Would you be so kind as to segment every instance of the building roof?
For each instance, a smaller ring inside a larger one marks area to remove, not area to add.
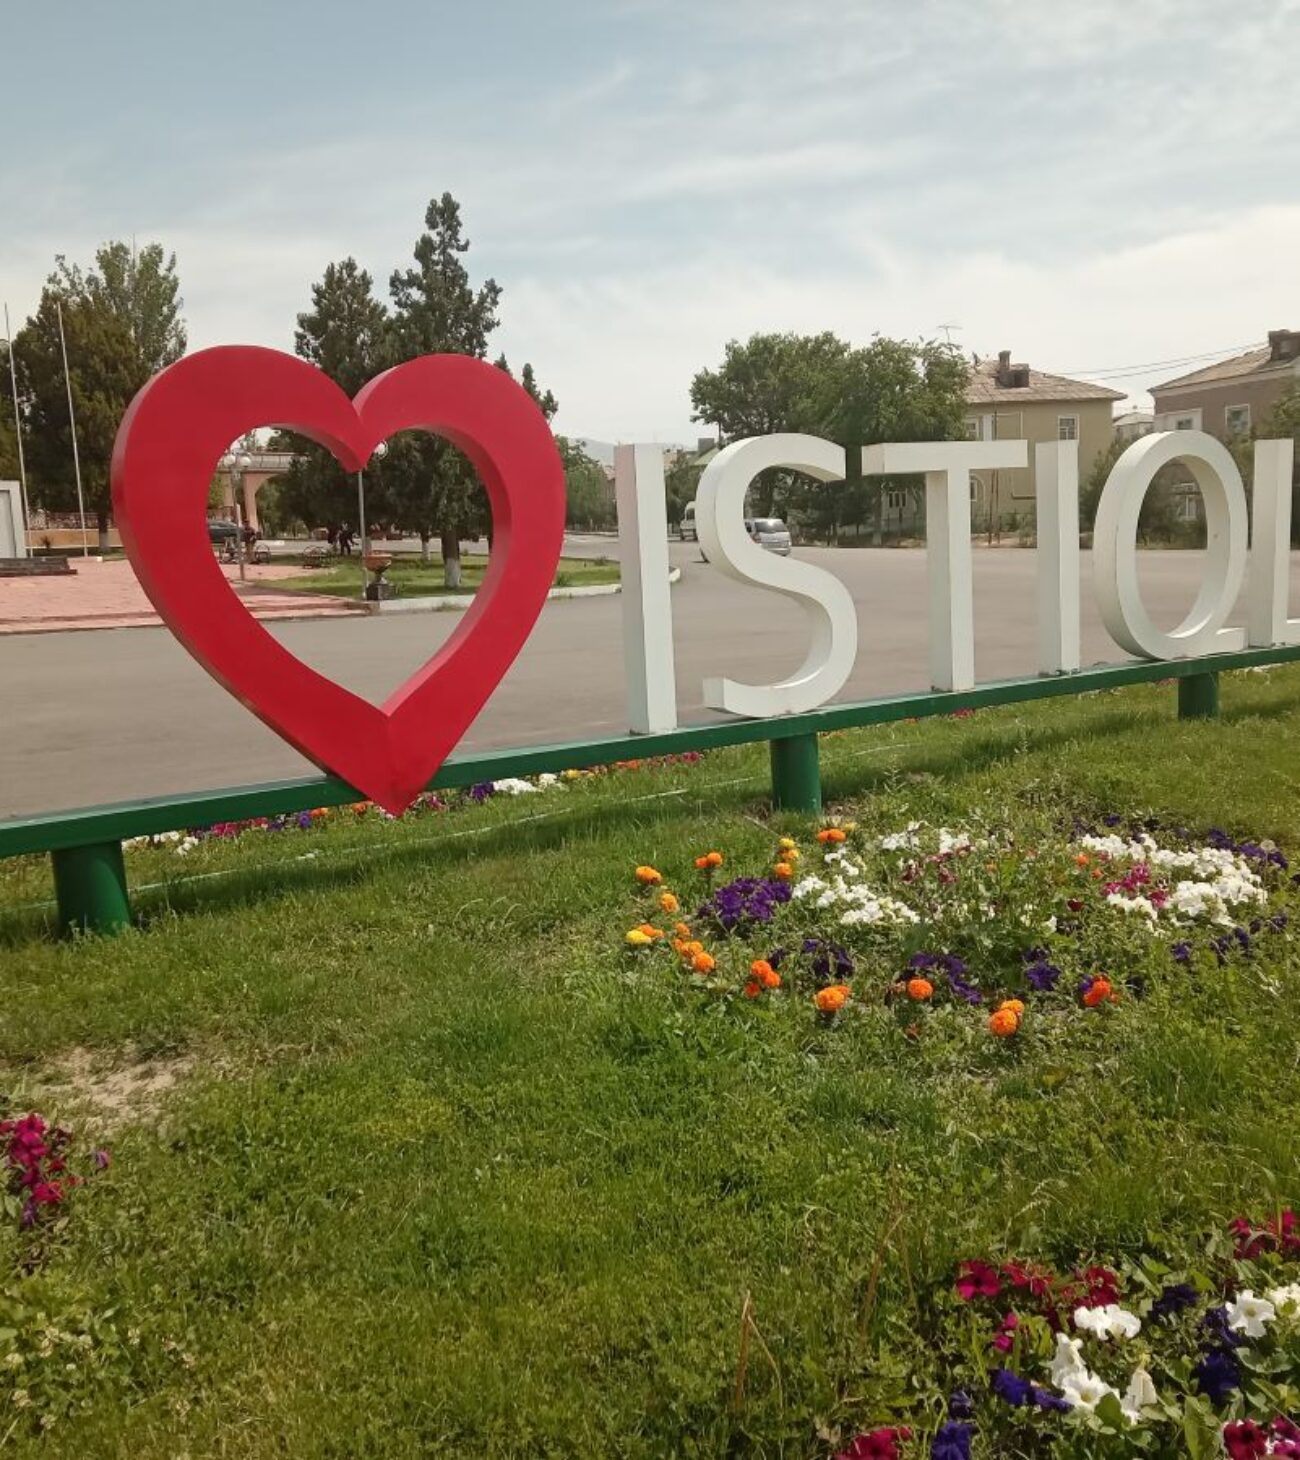
[[[985,359],[973,364],[966,392],[966,402],[972,405],[1001,402],[1074,402],[1094,400],[1110,401],[1124,399],[1126,393],[1093,383],[1074,380],[1032,369],[1028,370],[1028,384],[1023,386],[1003,386],[998,383],[1000,364],[997,359]]]
[[[1148,411],[1138,410],[1131,410],[1115,417],[1112,424],[1117,427],[1140,424],[1152,424],[1154,420],[1154,414]]]
[[[1274,359],[1270,345],[1264,345],[1257,348],[1215,363],[1184,375],[1150,387],[1152,394],[1188,386],[1233,379],[1258,373],[1268,374],[1277,369],[1294,368],[1294,362]]]

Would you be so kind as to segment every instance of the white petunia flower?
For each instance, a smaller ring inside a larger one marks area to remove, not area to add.
[[[1077,1329],[1095,1334],[1098,1338],[1132,1338],[1141,1330],[1141,1322],[1137,1315],[1115,1304],[1108,1304],[1091,1308],[1080,1307],[1074,1311],[1073,1320]]]
[[[1087,1373],[1086,1366],[1082,1357],[1082,1342],[1059,1332],[1056,1339],[1056,1350],[1049,1369],[1050,1382],[1059,1389],[1073,1376]]]
[[[511,795],[535,793],[541,788],[529,781],[519,778],[504,778],[495,780],[493,784],[496,792]]]
[[[1096,1375],[1084,1369],[1071,1374],[1062,1387],[1062,1395],[1072,1406],[1091,1412],[1107,1395],[1115,1395],[1116,1391]]]
[[[1158,1405],[1158,1395],[1150,1375],[1142,1366],[1138,1366],[1134,1371],[1127,1389],[1121,1400],[1121,1407],[1126,1418],[1133,1423],[1141,1423],[1143,1419],[1142,1410]]]
[[[1300,1310],[1300,1284],[1294,1283],[1269,1290],[1265,1295],[1268,1302],[1272,1304],[1278,1312],[1285,1312],[1291,1310]]]
[[[1276,1309],[1274,1304],[1264,1297],[1257,1298],[1249,1288],[1239,1294],[1236,1300],[1227,1307],[1228,1324],[1232,1330],[1243,1333],[1251,1339],[1265,1336],[1267,1324],[1276,1318]]]

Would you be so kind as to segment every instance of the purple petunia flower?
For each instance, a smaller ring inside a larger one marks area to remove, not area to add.
[[[296,818],[296,823],[299,829],[306,830],[310,829],[314,823],[310,811],[303,811],[298,814]]]
[[[1222,1404],[1240,1387],[1241,1373],[1236,1359],[1230,1350],[1223,1348],[1214,1348],[1207,1351],[1194,1367],[1193,1373],[1200,1390],[1215,1404]]]
[[[1172,945],[1171,952],[1173,959],[1177,962],[1188,965],[1192,960],[1193,954],[1191,946],[1187,941],[1179,941]]]
[[[787,883],[774,878],[739,878],[717,889],[699,909],[697,916],[711,919],[726,932],[742,930],[747,926],[771,923],[777,906],[791,900],[791,889]]]
[[[1030,1385],[1030,1400],[1039,1409],[1049,1412],[1067,1412],[1073,1407],[1068,1400],[1039,1385]]]
[[[1029,1381],[1005,1368],[1000,1368],[994,1371],[992,1382],[992,1389],[997,1396],[1013,1406],[1023,1406],[1029,1404],[1033,1387]]]
[[[473,784],[466,790],[465,796],[476,803],[481,804],[495,794],[495,786],[492,781]]]
[[[968,1391],[958,1389],[953,1391],[948,1401],[948,1414],[951,1419],[960,1420],[972,1418],[974,1411],[974,1400]]]
[[[1026,968],[1025,975],[1027,982],[1035,989],[1042,992],[1050,991],[1055,988],[1061,976],[1060,967],[1045,961],[1033,963]]]
[[[1161,1318],[1171,1317],[1177,1313],[1195,1304],[1198,1296],[1195,1287],[1189,1283],[1167,1284],[1151,1306],[1150,1316]]]
[[[932,1441],[930,1455],[932,1460],[970,1460],[973,1427],[967,1423],[949,1421],[940,1426]]]
[[[1202,1326],[1216,1343],[1229,1348],[1235,1348],[1245,1344],[1246,1339],[1230,1327],[1228,1314],[1226,1306],[1221,1306],[1208,1311],[1202,1320]]]

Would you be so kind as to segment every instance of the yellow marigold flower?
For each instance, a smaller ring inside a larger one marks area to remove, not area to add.
[[[841,984],[827,986],[817,992],[813,1000],[816,1007],[822,1013],[833,1014],[839,1011],[848,1000],[851,991],[848,985]]]
[[[797,844],[794,839],[787,837],[781,837],[777,845],[781,851],[786,852],[792,851],[796,848]]]
[[[782,860],[791,863],[795,862],[800,859],[801,853],[797,848],[792,847],[784,849]]]
[[[711,954],[702,951],[694,954],[691,960],[691,966],[694,972],[704,975],[714,972],[716,968],[716,961]]]
[[[783,861],[775,864],[772,870],[775,877],[782,880],[789,880],[793,875],[793,867],[787,862]]]
[[[640,928],[635,928],[625,933],[625,942],[634,947],[642,947],[650,945],[654,940]]]
[[[1010,1037],[1016,1033],[1020,1024],[1019,1016],[1013,1011],[1005,1008],[997,1011],[991,1016],[988,1022],[989,1031],[995,1036],[1001,1038]]]
[[[635,868],[635,878],[644,885],[654,885],[662,882],[662,876],[654,867],[643,865]]]
[[[678,912],[680,905],[678,900],[675,895],[668,891],[664,891],[660,896],[658,900],[660,908],[667,914],[674,914]]]
[[[568,781],[574,781],[580,778],[581,772],[575,769],[569,769],[561,772],[561,779]]]

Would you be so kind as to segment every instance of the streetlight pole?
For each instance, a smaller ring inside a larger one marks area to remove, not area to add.
[[[60,302],[56,302],[56,308],[69,411],[75,479],[83,539],[83,557],[89,557],[82,483],[71,380],[69,371],[65,332]]]
[[[358,521],[360,552],[362,571],[362,596],[364,599],[368,576],[364,561],[368,551],[367,530],[364,489],[364,468],[357,471]],[[380,441],[372,454],[372,459],[381,461],[387,454],[388,449],[386,443]]]
[[[238,559],[240,582],[246,582],[246,565],[247,555],[245,537],[245,522],[242,495],[243,475],[253,465],[250,454],[230,452],[223,458],[222,464],[227,470],[231,482],[233,502],[238,530],[239,554]]]

